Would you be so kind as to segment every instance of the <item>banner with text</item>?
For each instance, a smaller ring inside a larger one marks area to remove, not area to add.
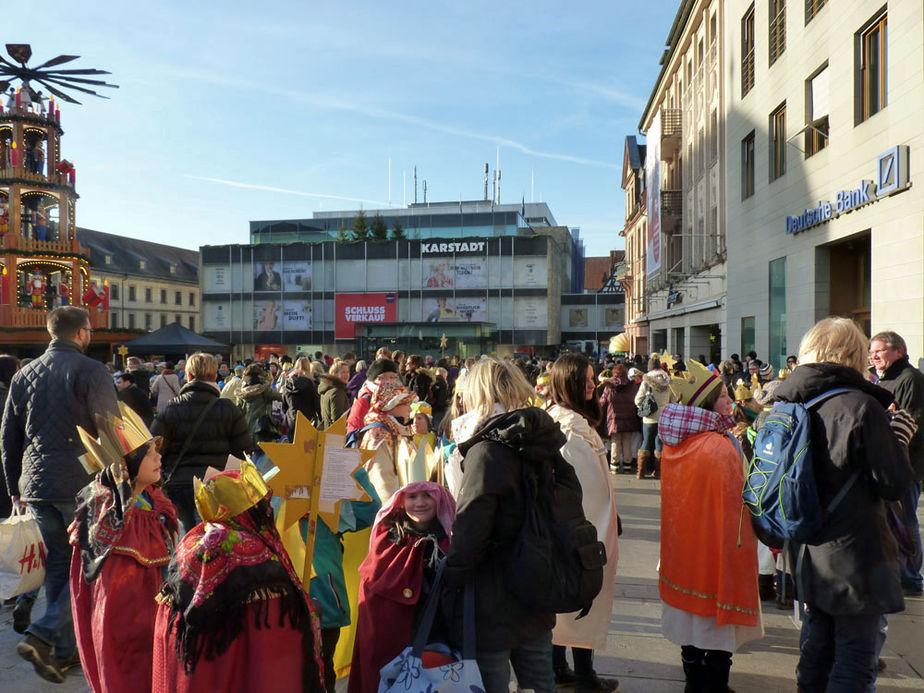
[[[397,322],[397,308],[396,295],[392,293],[352,293],[342,294],[338,293],[335,298],[335,339],[353,339],[355,335],[355,328],[358,323]]]
[[[647,220],[646,256],[646,273],[650,275],[660,269],[662,245],[661,240],[660,167],[660,145],[661,123],[660,113],[656,113],[652,121],[647,136],[646,164],[645,168],[646,184]]]
[[[482,297],[466,298],[459,298],[428,298],[423,300],[422,305],[423,320],[427,322],[487,322],[487,299]]]
[[[446,258],[425,260],[423,264],[423,288],[483,288],[487,286],[487,266],[486,259],[482,257],[472,258]]]

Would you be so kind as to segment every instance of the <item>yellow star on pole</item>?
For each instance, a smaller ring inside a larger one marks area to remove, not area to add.
[[[280,531],[285,545],[289,539],[297,536],[300,543],[302,538],[298,528],[289,529],[300,519],[308,515],[308,530],[304,542],[304,557],[301,574],[306,591],[311,579],[313,550],[317,527],[317,518],[321,518],[332,532],[337,533],[339,526],[340,505],[343,500],[370,501],[370,497],[354,478],[356,474],[376,452],[344,447],[346,428],[346,414],[322,433],[318,431],[300,411],[296,418],[295,436],[292,443],[260,443],[260,446],[278,468],[275,474],[268,475],[267,481],[274,495],[283,499]],[[325,451],[329,448],[329,458],[336,459],[336,470],[331,477],[324,474]],[[302,545],[289,550],[290,555],[301,556]],[[352,477],[352,484],[345,483],[344,476]]]

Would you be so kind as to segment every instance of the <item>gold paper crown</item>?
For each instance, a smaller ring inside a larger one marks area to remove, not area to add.
[[[194,494],[196,507],[203,522],[218,522],[227,520],[244,512],[255,505],[267,495],[268,487],[257,469],[249,460],[240,461],[240,476],[238,480],[231,476],[218,473],[201,481],[194,477]],[[226,471],[233,469],[233,464],[228,464]]]
[[[442,458],[439,451],[434,451],[427,440],[422,440],[419,447],[415,450],[413,445],[405,438],[400,438],[396,452],[396,469],[399,482],[402,487],[412,482],[433,481],[443,484],[442,465]]]
[[[778,372],[778,379],[780,380],[784,380],[787,378],[791,371],[785,368],[781,368]]]
[[[550,383],[550,376],[547,374],[542,374],[537,377],[536,385],[539,386],[546,385]]]
[[[752,398],[752,392],[743,379],[738,379],[734,392],[734,396],[737,401],[745,401]]]
[[[670,390],[678,397],[680,403],[690,406],[700,406],[707,396],[717,387],[723,385],[722,380],[697,361],[691,359],[686,361],[687,369],[683,378],[675,377],[671,378]]]
[[[152,441],[159,446],[162,439],[152,435],[138,414],[124,403],[119,401],[120,417],[109,414],[105,417],[96,413],[95,418],[99,439],[95,438],[82,427],[77,426],[78,434],[87,451],[80,459],[88,473],[94,474],[111,465],[120,463],[125,456],[143,445]]]
[[[429,417],[432,417],[432,406],[425,401],[418,400],[411,404],[411,411],[412,415],[423,414]]]

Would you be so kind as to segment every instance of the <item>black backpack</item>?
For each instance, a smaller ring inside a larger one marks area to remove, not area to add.
[[[506,567],[507,583],[516,586],[514,596],[529,608],[545,613],[568,613],[580,611],[578,618],[585,616],[603,585],[603,569],[607,561],[605,546],[597,537],[596,527],[584,516],[580,483],[570,465],[556,452],[552,469],[536,470],[529,460],[522,463],[525,512],[523,526],[511,548]]]

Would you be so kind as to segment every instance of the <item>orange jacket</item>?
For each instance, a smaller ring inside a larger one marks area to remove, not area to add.
[[[717,625],[756,626],[759,617],[758,574],[756,540],[747,516],[742,514],[742,492],[744,477],[742,458],[727,436],[714,432],[704,432],[690,436],[675,446],[664,446],[662,457],[660,597],[666,604],[699,616],[716,619]]]

